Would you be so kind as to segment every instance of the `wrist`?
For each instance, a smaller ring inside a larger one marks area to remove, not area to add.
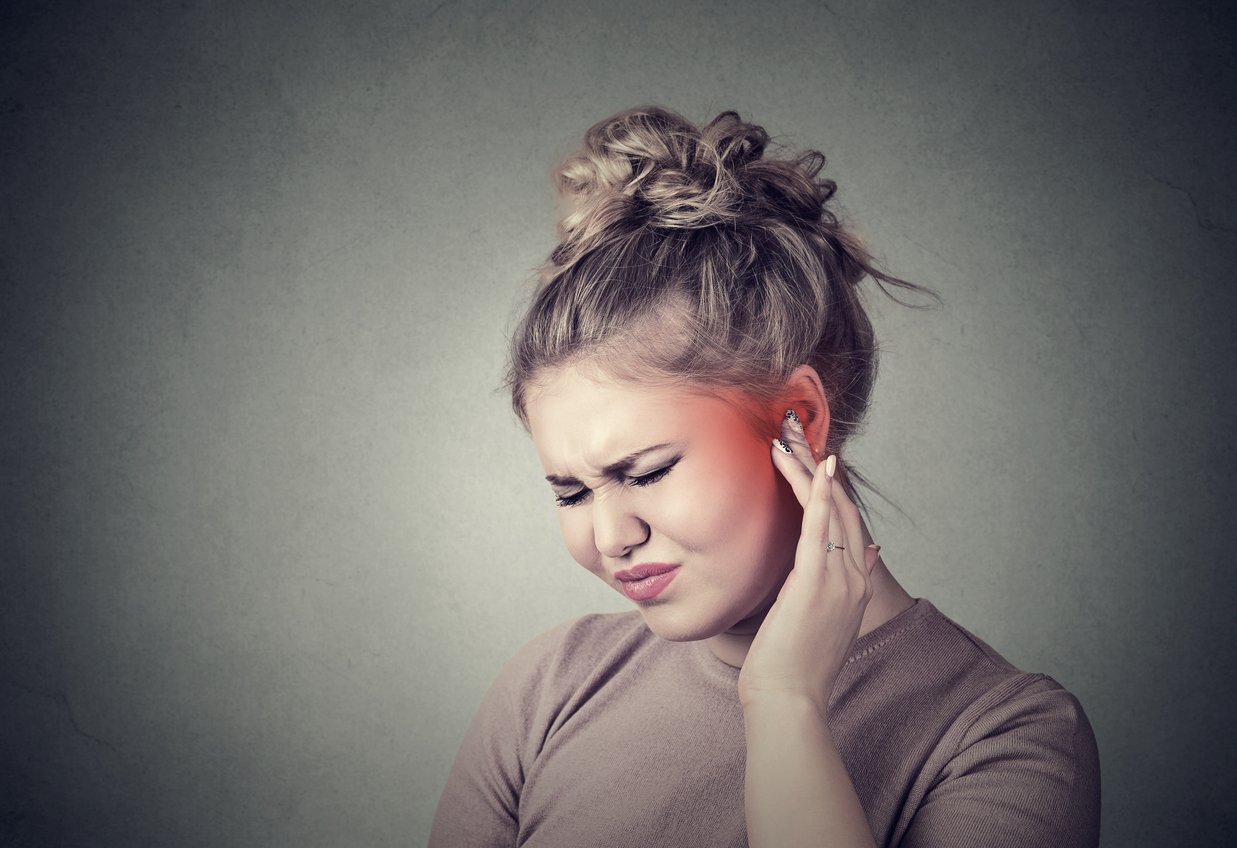
[[[827,712],[827,703],[822,699],[805,692],[782,691],[748,692],[742,700],[743,713],[746,722],[773,722],[795,725],[803,721],[824,722]]]

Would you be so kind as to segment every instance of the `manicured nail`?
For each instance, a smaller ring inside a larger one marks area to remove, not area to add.
[[[784,452],[788,454],[792,454],[793,452],[789,445],[780,438],[775,438],[773,441],[778,448]]]
[[[867,548],[871,549],[877,552],[881,551],[881,546],[874,543],[867,546]]]
[[[784,417],[787,422],[794,428],[800,432],[802,432],[802,423],[799,417],[793,408],[790,408],[786,410]]]
[[[825,472],[828,477],[833,478],[836,467],[836,455],[831,454],[825,462]]]

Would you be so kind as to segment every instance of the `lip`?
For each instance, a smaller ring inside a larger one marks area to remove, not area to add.
[[[671,583],[680,567],[678,563],[642,563],[630,569],[619,571],[615,575],[625,595],[635,601],[649,600],[657,596]]]

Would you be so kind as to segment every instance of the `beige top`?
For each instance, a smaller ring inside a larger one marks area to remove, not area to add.
[[[541,848],[747,846],[743,801],[745,734],[737,690],[738,671],[716,659],[704,642],[672,643],[654,636],[634,612],[585,616],[547,631],[520,650],[499,673],[468,730],[436,812],[430,848],[493,846]],[[829,700],[828,722],[879,846],[955,848],[1005,846],[1092,848],[1098,844],[1100,797],[1098,752],[1091,726],[1078,700],[1049,676],[1022,672],[923,598],[893,619],[857,639]]]

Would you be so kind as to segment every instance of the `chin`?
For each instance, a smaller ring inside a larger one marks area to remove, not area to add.
[[[728,619],[712,615],[712,616],[671,604],[651,604],[638,607],[647,626],[653,634],[668,641],[679,642],[698,641],[711,638],[730,629],[732,624]]]

